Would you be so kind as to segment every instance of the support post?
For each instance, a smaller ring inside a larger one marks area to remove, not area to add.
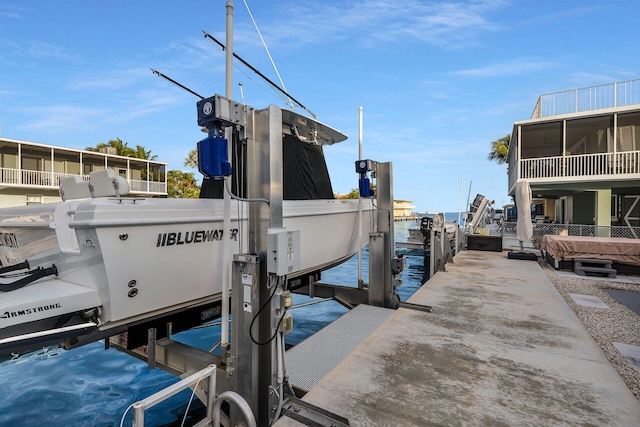
[[[282,158],[282,110],[273,105],[263,110],[252,110],[253,117],[247,120],[246,140],[247,148],[247,198],[252,199],[266,199],[270,203],[258,202],[249,202],[248,229],[249,254],[263,254],[267,252],[267,229],[282,227],[283,223],[282,208],[283,204],[282,181],[283,177]],[[275,340],[269,340],[277,328],[276,303],[277,298],[271,298],[273,286],[277,286],[276,292],[282,293],[283,281],[274,279],[268,275],[265,268],[260,268],[255,272],[252,288],[251,310],[252,334],[255,340],[264,345],[257,345],[250,341],[254,352],[251,359],[244,358],[235,361],[235,372],[239,375],[248,376],[241,380],[249,383],[242,385],[238,381],[236,391],[249,401],[259,425],[270,425],[273,417],[272,409],[278,398],[271,391],[276,385],[277,360],[276,355]],[[243,421],[237,414],[231,419],[233,424]],[[232,298],[237,299],[235,281]],[[233,346],[232,357],[236,357],[238,350]],[[250,394],[241,391],[242,387],[250,389]],[[232,303],[237,310],[241,301]],[[265,305],[265,309],[257,313]],[[236,329],[235,322],[232,329]]]
[[[434,277],[436,270],[436,258],[437,256],[436,251],[435,230],[432,228],[430,231],[429,254],[430,261],[429,264],[429,278]]]
[[[261,275],[260,258],[254,255],[244,255],[236,254],[233,261],[232,276],[232,285],[233,293],[231,311],[233,325],[231,337],[231,351],[232,357],[228,358],[227,373],[231,380],[232,390],[244,397],[255,415],[258,411],[258,386],[257,375],[259,364],[259,347],[252,342],[251,337],[258,338],[258,328],[250,329],[253,319],[259,309],[259,287]],[[242,419],[232,411],[231,419]]]
[[[401,283],[401,279],[394,276],[392,269],[392,260],[395,260],[393,205],[392,162],[376,163],[374,169],[376,181],[377,213],[377,231],[382,236],[376,236],[373,249],[371,237],[374,233],[370,234],[369,291],[373,295],[373,305],[380,305],[380,293],[382,297],[381,306],[388,308],[396,308],[399,301],[395,288],[397,284]]]
[[[384,270],[385,246],[385,235],[381,232],[369,233],[369,305],[385,307],[385,274]]]
[[[157,332],[156,328],[148,328],[148,340],[147,344],[148,354],[148,370],[152,370],[156,368],[156,342]]]
[[[596,236],[601,237],[611,237],[611,196],[612,192],[611,189],[596,190],[596,216],[595,220],[596,226]]]

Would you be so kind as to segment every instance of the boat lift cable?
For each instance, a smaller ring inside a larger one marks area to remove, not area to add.
[[[265,42],[254,18],[251,12],[246,0],[243,0],[244,4],[251,19],[263,45],[273,67],[276,74],[285,93],[287,92],[287,90],[277,68],[275,63]],[[293,103],[288,94],[287,93],[287,97],[292,108],[294,108]]]
[[[274,88],[283,94],[292,101],[296,103],[300,107],[306,111],[315,119],[316,115],[306,107],[271,80],[250,64],[238,55],[235,53],[232,55],[257,74]],[[223,44],[214,37],[208,33],[206,31],[202,30],[204,37],[211,40],[217,44],[224,50],[226,50],[225,44]]]
[[[205,99],[206,98],[187,87],[174,80],[160,72],[154,69],[150,68],[153,74],[154,74],[165,79],[174,84],[185,90],[198,97],[201,99]]]
[[[253,327],[255,322],[259,316],[262,311],[270,304],[278,288],[278,283],[281,278],[270,278],[267,280],[271,281],[271,288],[267,285],[267,289],[273,288],[273,292],[271,292],[268,299],[262,306],[255,315],[252,320],[249,327],[249,335],[252,342],[258,346],[262,346],[270,344],[276,337],[280,329],[281,324],[284,318],[284,315],[287,310],[285,309],[283,313],[281,313],[280,318],[277,325],[275,329],[275,333],[266,341],[260,342],[256,340],[253,334]],[[286,277],[281,279],[286,282]]]

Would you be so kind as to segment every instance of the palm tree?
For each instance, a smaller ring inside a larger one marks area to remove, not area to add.
[[[491,151],[488,155],[488,160],[497,162],[497,164],[503,164],[507,162],[508,151],[511,135],[507,133],[507,135],[492,142],[491,143]]]
[[[193,149],[189,151],[188,155],[189,156],[185,158],[183,165],[188,167],[195,168],[198,166],[198,158],[197,149]]]
[[[134,150],[129,147],[127,142],[123,142],[120,138],[116,138],[108,141],[108,143],[100,143],[93,147],[87,147],[86,150],[89,151],[99,152],[103,149],[110,147],[116,149],[114,154],[122,156],[134,157]]]
[[[137,144],[135,150],[131,150],[133,151],[133,155],[130,157],[136,157],[134,158],[149,160],[153,161],[157,159],[157,155],[151,155],[151,150],[146,150],[144,146],[138,145]]]

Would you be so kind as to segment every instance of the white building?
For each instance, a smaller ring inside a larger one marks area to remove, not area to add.
[[[640,79],[550,94],[540,96],[530,119],[515,122],[510,142],[508,158],[509,194],[514,196],[516,181],[527,180],[531,187],[534,199],[538,201],[535,214],[547,217],[549,221],[565,224],[590,224],[598,227],[598,234],[606,235],[611,225],[640,226]]]
[[[19,206],[34,204],[56,202],[61,200],[58,191],[61,177],[79,175],[88,181],[90,172],[110,168],[129,181],[131,189],[130,195],[145,197],[158,196],[167,197],[167,163],[120,156],[104,153],[58,147],[42,144],[0,137],[0,207]]]
[[[415,210],[416,206],[412,204],[412,200],[394,200],[393,203],[394,218],[397,220],[405,218],[414,218],[413,210]]]

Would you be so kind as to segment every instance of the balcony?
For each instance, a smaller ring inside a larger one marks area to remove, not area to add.
[[[626,152],[589,154],[522,159],[519,163],[519,178],[528,180],[532,182],[557,181],[588,181],[592,180],[640,178],[640,151],[624,151]]]
[[[0,168],[0,186],[11,187],[23,187],[40,188],[50,190],[55,190],[59,187],[61,178],[76,175],[62,173],[35,171],[31,170],[8,168]],[[131,180],[130,178],[129,182],[132,194],[143,195],[167,195],[167,183],[147,180]],[[82,180],[89,181],[89,175],[82,175]]]
[[[584,88],[565,91],[542,95],[538,99],[531,118],[536,119],[561,115],[585,112],[640,104],[640,79],[632,80]]]

